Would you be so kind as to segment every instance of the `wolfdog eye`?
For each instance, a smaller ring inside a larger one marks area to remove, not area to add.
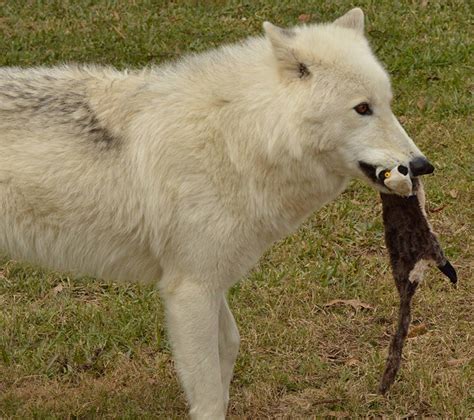
[[[363,102],[354,107],[354,109],[358,114],[363,115],[372,115],[373,112],[368,103],[364,102]]]

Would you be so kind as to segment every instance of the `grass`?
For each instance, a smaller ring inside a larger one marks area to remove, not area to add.
[[[367,32],[374,49],[392,75],[395,94],[394,109],[410,134],[436,165],[436,174],[425,179],[431,220],[461,279],[456,291],[432,269],[414,299],[413,337],[407,341],[401,373],[387,398],[376,393],[397,311],[397,297],[385,254],[378,196],[362,183],[353,183],[343,196],[310,218],[294,235],[275,245],[261,260],[259,266],[230,292],[230,302],[241,330],[242,344],[231,392],[230,418],[387,417],[419,417],[474,418],[474,299],[472,237],[473,170],[472,67],[473,40],[468,28],[473,5],[466,1],[358,1],[367,14]],[[163,327],[161,302],[156,292],[146,286],[109,284],[91,279],[74,279],[4,258],[0,263],[0,418],[142,417],[179,418],[186,414],[186,404],[177,381]],[[353,6],[353,1],[208,1],[161,2],[148,0],[122,1],[0,1],[0,65],[26,66],[67,62],[94,62],[134,68],[171,59],[189,51],[199,51],[260,32],[264,19],[286,26],[298,23],[299,15],[308,14],[311,22],[333,19]],[[348,305],[325,305],[335,299],[351,299],[370,305],[366,308]]]

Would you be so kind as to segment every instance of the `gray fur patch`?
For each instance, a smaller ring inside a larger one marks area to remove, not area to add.
[[[26,125],[35,123],[51,127],[58,126],[62,129],[85,138],[92,142],[104,145],[108,148],[119,142],[101,122],[89,103],[84,80],[67,80],[49,75],[35,75],[29,79],[26,72],[16,77],[10,73],[6,75],[0,73],[0,115],[3,114],[8,120],[8,114],[12,114],[12,121],[24,121]]]
[[[292,38],[296,36],[296,34],[294,30],[287,28],[279,28],[281,33],[285,36],[289,38]]]

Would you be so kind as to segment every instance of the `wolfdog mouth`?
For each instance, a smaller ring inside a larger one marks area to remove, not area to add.
[[[375,166],[362,161],[359,161],[359,166],[364,174],[375,183],[377,183],[376,168]]]
[[[404,195],[400,191],[395,190],[386,185],[384,177],[386,174],[386,170],[380,170],[380,168],[362,161],[359,161],[358,163],[361,170],[370,180],[385,192],[391,192],[398,195]],[[410,175],[407,167],[402,165],[398,165],[397,168],[398,172],[404,176],[408,175],[411,181],[411,185],[410,188],[414,188],[413,187],[418,180]]]

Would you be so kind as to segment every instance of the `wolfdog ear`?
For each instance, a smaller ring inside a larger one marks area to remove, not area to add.
[[[291,46],[292,40],[296,35],[291,29],[284,29],[274,25],[267,21],[263,23],[264,31],[272,46],[280,74],[285,77],[290,78],[305,78],[311,74],[307,66],[302,61],[298,59],[296,52]]]
[[[348,12],[334,21],[333,23],[338,26],[354,30],[362,34],[364,33],[364,15],[363,11],[359,8],[354,8]]]

